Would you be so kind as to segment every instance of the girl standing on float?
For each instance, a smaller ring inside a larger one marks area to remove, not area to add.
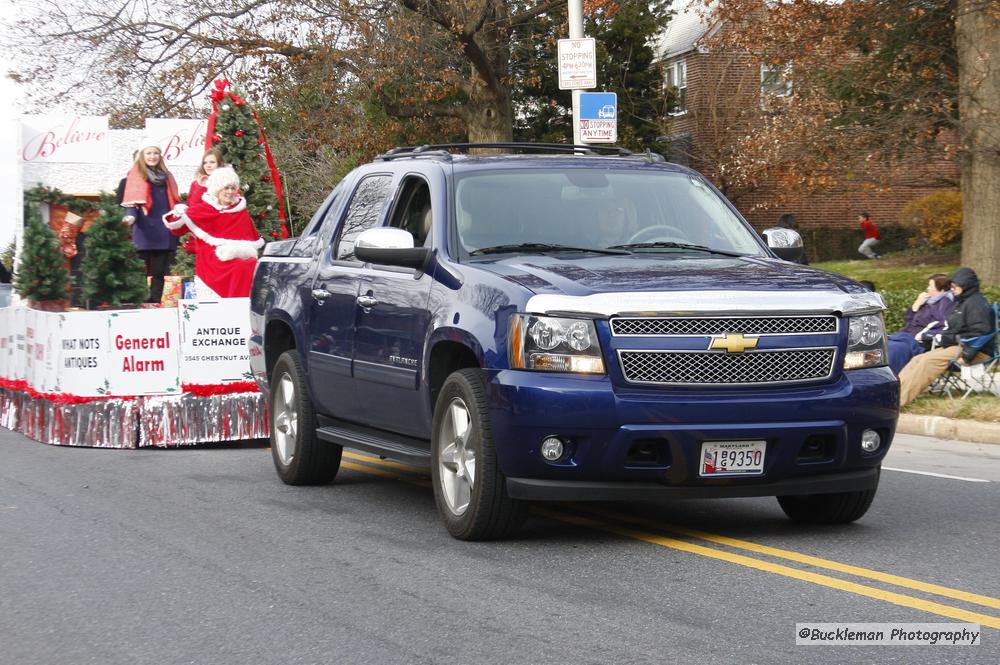
[[[147,274],[152,276],[148,303],[160,303],[164,286],[164,278],[172,262],[177,245],[177,239],[163,224],[162,219],[180,200],[176,181],[163,162],[160,148],[153,141],[145,140],[126,178],[122,205],[127,209],[123,221],[132,225],[132,240],[139,254],[146,262]]]
[[[205,186],[208,178],[215,169],[225,164],[220,147],[215,147],[210,149],[204,153],[201,163],[191,184],[187,199],[187,205],[190,206],[200,201],[206,190]]]

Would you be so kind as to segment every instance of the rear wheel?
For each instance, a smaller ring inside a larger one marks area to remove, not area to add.
[[[514,532],[524,520],[526,505],[509,497],[506,490],[505,478],[499,467],[493,442],[481,372],[477,369],[466,369],[453,373],[444,383],[437,400],[433,423],[432,460],[432,477],[436,504],[450,534],[458,539],[471,541],[503,538]]]
[[[284,482],[291,485],[317,485],[330,483],[339,471],[342,454],[342,446],[319,440],[316,436],[317,423],[297,352],[291,349],[282,354],[275,365],[270,378],[270,437],[272,456],[277,473]]]
[[[789,518],[795,522],[811,524],[847,524],[860,518],[869,510],[877,491],[877,485],[873,489],[851,492],[777,497],[778,503]]]

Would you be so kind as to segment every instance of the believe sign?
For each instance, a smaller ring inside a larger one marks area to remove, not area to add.
[[[613,143],[617,141],[617,93],[580,93],[580,140],[589,143]]]
[[[146,133],[161,149],[164,160],[169,167],[180,166],[200,166],[205,149],[206,120],[196,120],[151,118],[146,120]]]
[[[558,67],[559,89],[564,90],[595,88],[597,84],[596,75],[596,41],[592,38],[558,40]]]
[[[21,157],[24,162],[81,163],[105,162],[108,157],[109,142],[108,137],[108,116],[100,116],[60,115],[28,116],[21,117]]]

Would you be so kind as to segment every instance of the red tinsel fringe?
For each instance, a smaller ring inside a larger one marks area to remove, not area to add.
[[[26,380],[13,380],[0,377],[0,388],[15,391],[23,392],[35,399],[44,399],[53,403],[63,405],[82,404],[105,399],[117,399],[128,400],[137,399],[139,396],[123,395],[81,396],[65,393],[54,393],[38,391],[28,385]],[[260,392],[257,384],[252,381],[239,381],[220,384],[182,384],[183,393],[201,397],[237,393]]]
[[[25,392],[28,388],[27,380],[18,380],[8,379],[0,377],[0,388],[8,389],[8,390]]]
[[[260,392],[256,383],[252,381],[239,381],[220,384],[182,384],[182,390],[185,394],[189,394],[201,397],[225,394],[255,392]]]

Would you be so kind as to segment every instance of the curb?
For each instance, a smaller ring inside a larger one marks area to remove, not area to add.
[[[970,442],[1000,445],[1000,423],[982,422],[970,420],[951,419],[939,416],[932,416],[900,414],[897,426],[897,432],[907,434],[921,435],[943,439],[952,439]]]

